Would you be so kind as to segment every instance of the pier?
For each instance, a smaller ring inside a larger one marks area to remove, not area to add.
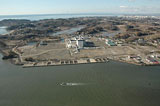
[[[56,66],[67,65],[71,65],[86,64],[101,63],[105,63],[109,62],[109,59],[107,58],[94,58],[96,59],[91,58],[89,59],[85,59],[71,60],[60,60],[56,62],[57,61],[48,61],[34,62],[29,62],[24,64],[23,67],[24,68],[35,67],[39,67],[52,66]]]

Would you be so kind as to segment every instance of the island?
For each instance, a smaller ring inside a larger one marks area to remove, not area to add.
[[[8,33],[6,34],[0,35],[0,51],[3,55],[3,60],[11,60],[12,64],[21,65],[24,67],[54,66],[65,65],[81,64],[102,63],[108,62],[110,60],[114,60],[128,63],[138,65],[143,65],[147,66],[154,65],[160,65],[160,18],[155,16],[109,16],[107,17],[82,17],[78,18],[58,19],[47,19],[35,21],[14,19],[9,19],[0,21],[0,25],[1,27],[5,26]]]

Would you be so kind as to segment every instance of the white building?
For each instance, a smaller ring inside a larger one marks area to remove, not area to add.
[[[84,42],[86,41],[82,40],[77,40],[76,43],[77,43],[77,47],[80,49],[82,49],[84,46]]]
[[[84,41],[82,37],[80,37],[76,38],[68,39],[66,43],[68,44],[66,45],[68,49],[69,48],[75,48],[82,49],[84,47],[85,39]]]
[[[67,40],[67,46],[66,44],[67,48],[76,48],[77,47],[76,40]]]

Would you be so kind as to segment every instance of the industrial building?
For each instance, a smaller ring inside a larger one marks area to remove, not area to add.
[[[84,46],[85,40],[76,40],[77,47],[80,49],[82,49]]]
[[[83,37],[81,37],[75,38],[77,37],[69,39],[66,40],[66,44],[67,48],[72,48],[83,49],[85,44],[85,39],[84,41]]]

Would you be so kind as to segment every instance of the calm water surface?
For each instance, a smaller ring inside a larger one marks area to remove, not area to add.
[[[73,34],[78,31],[86,27],[84,26],[80,26],[78,27],[69,29],[57,32],[52,34],[52,36],[57,36],[63,34]]]
[[[67,18],[71,18],[84,17],[93,17],[98,16],[96,17],[111,16],[118,16],[121,14],[42,14],[40,15],[0,15],[0,21],[6,19],[22,19],[35,20],[50,19]]]
[[[8,33],[6,29],[6,27],[0,27],[0,34],[3,34],[1,35],[6,34]]]
[[[116,62],[112,62],[100,64],[96,64],[78,65],[47,67],[35,68],[27,68],[25,69],[19,66],[13,65],[6,61],[3,61],[0,59],[0,106],[160,106],[160,100],[159,102],[160,94],[160,67],[144,67],[132,65]],[[62,83],[73,83],[78,85],[65,86],[61,86]],[[0,54],[0,58],[3,56]]]

